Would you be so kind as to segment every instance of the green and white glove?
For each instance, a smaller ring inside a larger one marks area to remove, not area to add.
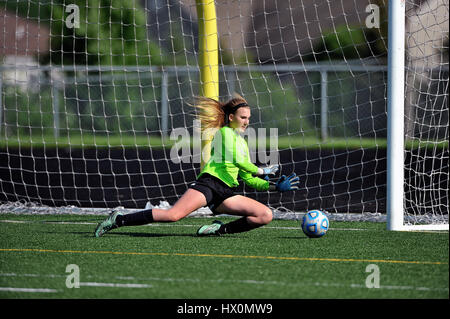
[[[274,164],[263,168],[258,168],[258,175],[275,175],[276,173],[279,169],[279,165],[278,164]]]

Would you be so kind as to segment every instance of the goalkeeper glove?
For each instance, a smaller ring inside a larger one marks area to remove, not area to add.
[[[275,175],[278,170],[279,170],[279,166],[278,164],[274,164],[267,167],[262,168],[258,168],[258,175]]]
[[[275,185],[275,189],[280,192],[282,192],[294,190],[298,190],[299,178],[295,173],[294,173],[287,177],[284,175],[282,175]]]

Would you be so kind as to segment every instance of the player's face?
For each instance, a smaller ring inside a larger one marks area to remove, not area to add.
[[[234,129],[241,131],[239,132],[244,132],[248,126],[249,124],[249,120],[251,116],[251,112],[249,107],[240,107],[234,114],[230,114],[230,127]]]

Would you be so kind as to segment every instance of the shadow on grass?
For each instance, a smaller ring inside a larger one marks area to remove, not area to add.
[[[143,238],[174,237],[179,237],[202,238],[223,238],[236,239],[240,238],[244,240],[244,239],[248,239],[245,235],[245,233],[239,234],[229,234],[221,236],[203,236],[205,237],[198,236],[194,233],[190,234],[168,233],[156,233],[134,232],[118,232],[110,231],[102,237],[118,236],[137,237]],[[87,238],[94,238],[94,231],[86,232],[87,231],[81,232],[82,231],[77,232],[71,231],[73,232],[64,232],[65,234],[82,235]],[[311,239],[305,236],[278,236],[277,239],[294,240],[300,240]],[[45,232],[48,233],[55,234],[55,232]],[[269,238],[270,236],[266,237]]]
[[[107,234],[110,236],[119,236],[140,237],[199,237],[195,234],[187,234],[167,233],[149,233],[129,232],[112,232]]]
[[[110,232],[101,237],[121,236],[136,237],[148,237],[146,238],[155,237],[199,237],[195,234],[180,234],[172,233],[174,234],[162,233],[149,233],[129,232]],[[90,232],[65,232],[63,233],[70,234],[79,235],[83,235],[83,237],[90,237],[95,238],[94,235],[94,231]],[[56,232],[51,232],[53,234]]]

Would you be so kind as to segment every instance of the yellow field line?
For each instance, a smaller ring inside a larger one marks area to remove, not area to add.
[[[0,252],[25,252],[48,253],[68,253],[91,254],[100,254],[123,255],[155,256],[173,256],[196,257],[234,258],[255,259],[282,260],[301,261],[314,261],[337,262],[358,262],[381,263],[406,264],[418,264],[441,265],[448,265],[448,262],[420,261],[391,260],[373,259],[359,259],[325,258],[292,257],[272,256],[231,255],[213,254],[200,254],[178,253],[150,252],[131,252],[109,251],[90,251],[68,250],[38,249],[0,249]]]

